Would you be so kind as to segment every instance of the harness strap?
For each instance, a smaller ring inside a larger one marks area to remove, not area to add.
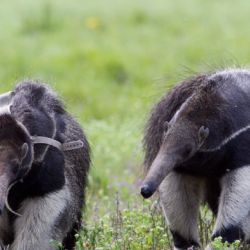
[[[46,137],[40,136],[31,136],[31,139],[34,144],[46,144],[54,147],[62,151],[68,151],[81,148],[84,146],[84,143],[80,140],[63,143],[60,142],[54,139]]]
[[[74,141],[63,143],[62,146],[62,150],[64,151],[68,151],[78,149],[83,147],[84,145],[83,141],[79,140],[75,141]]]

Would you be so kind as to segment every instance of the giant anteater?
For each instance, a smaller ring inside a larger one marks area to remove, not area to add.
[[[199,245],[197,220],[200,203],[204,201],[208,203],[216,216],[216,221],[211,239],[221,236],[224,241],[232,242],[238,239],[249,241],[250,237],[250,71],[242,69],[230,69],[202,75],[187,80],[176,86],[173,90],[166,94],[154,108],[147,124],[144,140],[145,152],[145,166],[147,174],[141,188],[141,194],[146,198],[150,197],[158,188],[164,214],[173,236],[175,249],[188,249]],[[211,245],[206,248],[211,249]]]
[[[81,224],[81,216],[84,203],[86,182],[90,163],[90,149],[85,136],[79,124],[66,112],[62,103],[51,89],[47,86],[38,82],[24,81],[16,86],[13,91],[0,96],[0,214],[0,244],[3,249],[7,248],[11,250],[50,250],[55,249],[58,242],[62,244],[65,249],[70,250],[74,249],[75,241],[75,236]]]

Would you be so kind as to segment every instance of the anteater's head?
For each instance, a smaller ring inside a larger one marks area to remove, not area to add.
[[[24,127],[20,124],[9,114],[0,115],[0,214],[4,206],[7,195],[7,191],[10,184],[15,180],[23,178],[30,168],[32,163],[33,157],[33,152],[29,134]]]
[[[144,198],[149,198],[157,189],[165,177],[172,171],[182,165],[196,154],[199,149],[207,143],[211,134],[210,128],[212,117],[217,115],[217,110],[216,106],[220,106],[218,102],[222,100],[215,95],[209,95],[206,90],[202,90],[197,94],[192,96],[184,102],[180,108],[169,121],[165,121],[164,125],[164,132],[162,138],[162,142],[158,152],[150,167],[145,179],[141,188],[141,193]]]

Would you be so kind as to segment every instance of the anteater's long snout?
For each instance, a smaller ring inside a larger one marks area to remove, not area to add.
[[[148,198],[152,196],[166,176],[172,171],[175,166],[175,160],[170,155],[164,154],[164,153],[160,151],[153,162],[145,179],[141,187],[141,194],[144,198]]]

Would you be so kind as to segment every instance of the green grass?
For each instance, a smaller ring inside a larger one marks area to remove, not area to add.
[[[136,0],[105,0],[101,1],[93,0],[84,1],[80,0],[68,1],[62,0],[46,1],[16,0],[10,1],[2,0],[0,11],[1,20],[0,47],[0,91],[8,91],[17,81],[27,78],[40,79],[51,84],[65,101],[68,108],[78,119],[84,127],[92,148],[93,163],[90,175],[90,185],[88,189],[86,220],[88,231],[83,230],[79,237],[79,244],[89,240],[89,234],[94,234],[97,226],[98,237],[103,234],[107,240],[97,238],[100,249],[112,249],[106,245],[116,239],[108,232],[98,232],[101,223],[110,225],[112,216],[115,211],[114,199],[119,192],[120,208],[124,217],[128,208],[131,212],[131,217],[139,219],[129,222],[141,231],[141,216],[145,215],[145,223],[149,231],[143,231],[145,238],[150,237],[150,229],[152,221],[146,219],[151,214],[144,210],[143,202],[138,193],[138,187],[142,178],[141,164],[142,160],[142,149],[141,142],[145,120],[152,104],[176,82],[191,74],[228,66],[249,64],[250,57],[249,48],[250,37],[249,28],[249,14],[250,2],[246,0],[235,1],[231,0],[187,0],[168,1],[164,0],[148,1]],[[115,241],[116,249],[164,249],[159,245],[145,244],[145,248],[133,245],[127,246]],[[126,223],[123,230],[129,230]],[[138,243],[142,237],[138,233]],[[121,238],[124,244],[129,242]],[[123,237],[122,231],[119,236]]]

